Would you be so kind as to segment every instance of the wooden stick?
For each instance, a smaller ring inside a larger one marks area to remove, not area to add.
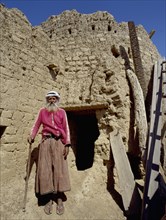
[[[148,131],[148,126],[147,122],[146,113],[145,107],[143,94],[142,89],[137,78],[136,74],[131,70],[127,70],[127,76],[131,85],[132,90],[134,99],[134,103],[135,121],[135,125],[138,132],[139,143],[139,147],[140,151],[142,154],[143,157],[144,153],[144,152],[146,148],[146,144]]]
[[[29,148],[28,158],[27,165],[26,175],[25,190],[24,196],[23,207],[23,212],[27,211],[26,210],[26,201],[27,197],[28,183],[30,173],[30,169],[31,155],[31,151],[32,143],[30,143]]]

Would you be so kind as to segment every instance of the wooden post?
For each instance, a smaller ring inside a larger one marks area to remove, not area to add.
[[[152,30],[149,34],[149,35],[150,40],[155,33],[155,30]]]
[[[124,208],[125,210],[128,215],[132,215],[137,214],[140,212],[141,200],[138,190],[135,183],[133,173],[132,173],[128,158],[127,157],[127,153],[126,155],[125,148],[120,134],[121,133],[116,130],[114,130],[114,131],[110,133],[110,139],[111,147],[114,159],[118,174],[120,189],[120,194],[121,192]]]
[[[23,212],[27,211],[26,210],[26,202],[27,196],[28,186],[28,182],[30,173],[30,169],[31,157],[31,152],[32,144],[29,144],[29,150],[28,154],[27,169],[26,175],[25,190],[24,194],[23,207]]]
[[[126,72],[128,78],[131,86],[134,99],[134,103],[135,121],[135,126],[138,134],[139,142],[139,148],[142,155],[143,157],[146,147],[147,136],[148,128],[146,114],[145,106],[144,101],[143,93],[139,82],[136,75],[135,74],[132,70],[128,69]]]

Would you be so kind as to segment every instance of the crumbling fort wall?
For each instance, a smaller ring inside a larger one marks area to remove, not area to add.
[[[16,216],[21,205],[20,200],[24,190],[24,181],[27,153],[27,137],[40,107],[45,104],[44,96],[50,90],[57,90],[61,96],[61,100],[60,104],[67,112],[71,129],[72,144],[74,152],[79,158],[77,145],[79,142],[79,137],[82,141],[85,137],[81,136],[83,130],[79,130],[79,125],[88,127],[86,135],[88,144],[92,143],[94,154],[89,152],[90,156],[90,165],[86,164],[79,165],[87,168],[97,162],[101,165],[103,161],[110,161],[110,145],[108,136],[109,132],[116,128],[121,132],[123,141],[128,152],[134,143],[133,129],[132,113],[133,115],[131,90],[126,76],[124,54],[125,53],[132,68],[134,69],[131,51],[128,27],[126,22],[117,23],[113,16],[107,12],[97,12],[89,15],[81,14],[74,10],[70,11],[66,11],[59,15],[51,17],[39,26],[33,28],[23,13],[17,9],[8,9],[1,5],[0,19],[1,23],[1,138],[1,189],[3,198],[2,203],[4,216],[8,217],[7,212],[7,203],[10,207],[10,213]],[[144,71],[146,73],[147,87],[150,79],[154,63],[160,56],[156,48],[153,44],[144,28],[139,24],[137,31]],[[107,173],[103,174],[106,182],[107,180]],[[12,201],[8,201],[9,194],[11,194]],[[88,135],[94,137],[88,141]],[[13,185],[15,185],[15,190],[13,193]],[[36,141],[40,140],[39,136]]]

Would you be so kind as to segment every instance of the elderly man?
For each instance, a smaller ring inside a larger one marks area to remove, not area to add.
[[[37,169],[36,176],[35,189],[37,194],[47,197],[47,201],[45,205],[44,210],[46,214],[52,214],[52,209],[53,199],[57,198],[56,202],[57,202],[56,212],[60,215],[64,213],[64,208],[62,196],[64,192],[70,190],[70,183],[68,169],[67,160],[67,156],[69,152],[70,142],[70,134],[69,129],[68,122],[65,110],[58,107],[60,96],[56,91],[49,91],[46,96],[46,107],[40,109],[38,116],[32,128],[30,136],[28,138],[28,142],[30,143],[34,142],[34,140],[41,125],[42,125],[42,138],[41,142],[39,146],[39,152]]]

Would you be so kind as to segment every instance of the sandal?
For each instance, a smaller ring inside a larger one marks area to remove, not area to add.
[[[53,203],[51,199],[45,206],[44,208],[44,212],[48,215],[52,214],[52,205]]]
[[[63,203],[61,204],[57,204],[56,208],[56,212],[58,215],[62,215],[64,212],[64,207]]]

